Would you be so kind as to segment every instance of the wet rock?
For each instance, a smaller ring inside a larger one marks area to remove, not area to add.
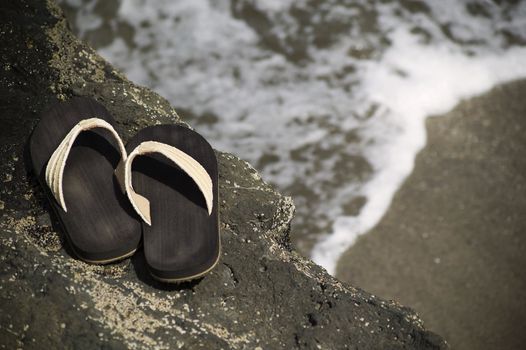
[[[394,302],[388,302],[332,278],[321,268],[291,250],[288,237],[294,209],[291,199],[281,195],[263,181],[250,165],[232,155],[219,152],[221,221],[223,254],[217,268],[200,280],[178,285],[164,285],[152,280],[145,269],[144,256],[140,252],[130,259],[108,266],[92,266],[76,260],[62,242],[55,218],[48,218],[48,206],[28,167],[27,140],[40,112],[51,102],[77,96],[92,96],[105,105],[114,116],[125,139],[146,125],[182,121],[168,102],[150,90],[134,85],[70,32],[60,9],[53,2],[20,0],[0,4],[0,113],[1,121],[0,171],[4,179],[0,192],[2,204],[0,224],[0,344],[6,348],[158,349],[179,348],[227,349],[322,348],[442,348],[447,346],[441,338],[425,330],[420,320],[414,312]]]

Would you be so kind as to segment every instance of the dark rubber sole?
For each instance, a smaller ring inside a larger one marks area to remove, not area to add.
[[[204,198],[197,186],[187,174],[161,154],[151,154],[138,156],[132,165],[132,182],[134,190],[149,200],[152,225],[143,223],[143,243],[147,267],[153,277],[158,280],[170,283],[178,283],[198,278],[206,274],[217,265],[220,255],[220,248],[218,198],[218,174],[217,161],[213,149],[201,135],[185,127],[177,125],[158,125],[145,128],[129,141],[126,147],[129,154],[143,141],[156,141],[178,148],[199,162],[205,169],[212,180],[214,198],[212,212],[208,215]]]
[[[52,195],[45,181],[45,168],[49,159],[60,143],[73,127],[81,120],[96,117],[104,120],[114,126],[114,120],[102,105],[90,98],[75,98],[66,102],[58,103],[42,114],[39,122],[33,131],[29,143],[31,161],[34,173],[44,190],[53,210],[59,221],[65,236],[74,253],[82,260],[90,263],[101,264],[109,263],[123,259],[134,253],[140,242],[142,229],[137,217],[126,197],[122,192],[114,176],[114,170],[120,159],[119,149],[117,143],[109,132],[103,129],[95,129],[81,133],[76,140],[67,159],[63,179],[63,190],[68,212],[64,211]]]

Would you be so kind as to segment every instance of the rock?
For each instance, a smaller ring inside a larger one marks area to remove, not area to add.
[[[150,90],[134,85],[70,32],[60,9],[51,1],[20,0],[1,3],[0,8],[0,51],[1,149],[0,173],[9,179],[0,189],[1,200],[4,204],[0,221],[0,344],[7,348],[152,349],[184,348],[223,349],[323,348],[414,348],[431,349],[448,347],[441,338],[425,330],[416,313],[394,302],[381,300],[361,290],[342,283],[330,276],[321,268],[291,250],[288,238],[294,207],[290,198],[282,196],[262,180],[249,164],[232,155],[219,152],[221,220],[223,255],[217,268],[200,280],[178,285],[163,285],[151,279],[144,266],[144,256],[140,253],[120,263],[104,266],[88,265],[73,258],[67,246],[63,245],[56,221],[47,219],[48,206],[28,167],[27,140],[40,112],[51,102],[77,96],[92,96],[105,105],[114,116],[125,139],[144,126],[163,122],[172,123],[182,121],[167,101]]]

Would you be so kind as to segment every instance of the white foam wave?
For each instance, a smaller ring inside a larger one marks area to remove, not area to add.
[[[312,254],[313,260],[327,269],[329,273],[334,274],[338,260],[343,253],[353,244],[358,236],[371,230],[380,220],[388,208],[395,193],[412,170],[415,156],[424,145],[426,140],[425,119],[430,116],[446,113],[462,100],[478,95],[503,82],[526,77],[526,48],[512,48],[504,52],[480,54],[474,57],[453,49],[447,45],[422,46],[418,44],[416,38],[404,30],[397,30],[391,35],[392,45],[379,62],[372,62],[367,68],[363,78],[364,93],[373,101],[384,107],[384,111],[374,123],[387,123],[398,131],[389,140],[366,150],[367,157],[377,171],[375,175],[360,191],[368,199],[359,216],[340,216],[334,222],[333,231],[316,245]],[[367,128],[370,140],[386,140],[378,133],[384,132],[382,128]]]
[[[112,43],[100,49],[100,53],[123,70],[132,80],[151,87],[169,99],[175,107],[199,115],[213,114],[220,120],[216,123],[199,125],[199,129],[216,148],[235,153],[255,164],[267,155],[275,159],[260,166],[264,176],[295,197],[300,221],[311,217],[322,226],[332,226],[332,232],[323,237],[312,251],[312,258],[333,274],[340,256],[356,239],[376,225],[388,208],[394,194],[411,171],[416,154],[425,144],[424,120],[427,116],[446,112],[463,99],[482,93],[496,84],[526,76],[526,49],[508,46],[503,30],[510,36],[526,37],[526,2],[503,9],[488,2],[470,10],[483,14],[471,14],[463,1],[451,0],[421,2],[427,11],[406,11],[401,4],[358,0],[349,5],[329,0],[313,7],[306,1],[277,1],[252,2],[255,9],[267,16],[261,22],[250,25],[251,18],[239,18],[233,15],[233,3],[226,0],[122,0],[116,16],[107,23],[107,28],[118,28],[123,22],[135,30],[132,39],[116,31]],[[88,32],[105,20],[94,13],[97,0],[81,3],[77,0],[64,0],[78,10],[76,22],[81,34]],[[354,168],[341,170],[351,157],[365,157],[372,167],[370,175],[353,177]],[[337,23],[340,31],[329,38],[326,46],[314,45],[315,25],[328,26]],[[295,50],[286,38],[299,38],[307,42],[303,55],[308,58],[300,65],[286,55]],[[346,215],[345,204],[362,195],[367,202],[356,216]],[[309,13],[312,21],[305,24],[291,13],[292,6]],[[365,25],[360,24],[368,13],[376,13]],[[384,35],[392,42],[385,50],[383,41]],[[267,26],[263,35],[255,28],[259,25]],[[359,136],[358,141],[348,141],[354,132]],[[265,46],[264,34],[271,37],[271,43]],[[340,181],[342,172],[347,178]]]

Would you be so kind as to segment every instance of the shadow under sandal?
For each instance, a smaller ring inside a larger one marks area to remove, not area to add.
[[[143,220],[143,241],[145,257],[148,268],[153,277],[164,282],[181,282],[197,278],[207,273],[217,264],[220,254],[220,246],[218,208],[218,179],[217,161],[213,149],[201,135],[185,127],[174,125],[160,125],[144,128],[126,146],[129,153],[127,161],[120,164],[117,170],[118,178],[131,203]]]
[[[80,259],[90,263],[101,264],[113,262],[132,255],[138,247],[141,237],[141,225],[129,202],[120,189],[114,174],[114,170],[121,160],[126,160],[126,150],[114,127],[114,120],[103,106],[89,98],[76,98],[57,104],[42,114],[39,122],[32,133],[29,143],[31,160],[34,173],[45,191],[52,207],[60,222],[66,238],[73,251]]]

